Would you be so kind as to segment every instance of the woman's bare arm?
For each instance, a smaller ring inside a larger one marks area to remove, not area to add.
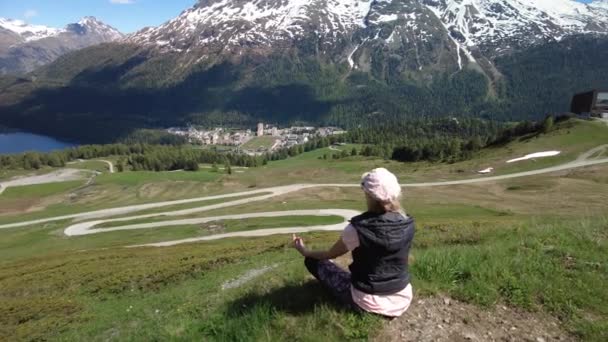
[[[340,237],[329,250],[321,251],[311,251],[306,248],[302,239],[294,235],[293,242],[294,240],[294,246],[303,256],[308,257],[313,259],[322,260],[334,259],[345,254],[350,252]]]

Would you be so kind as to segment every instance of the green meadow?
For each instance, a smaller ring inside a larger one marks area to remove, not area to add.
[[[106,232],[68,238],[62,231],[74,222],[67,220],[0,230],[0,340],[47,340],[56,341],[89,340],[319,341],[374,340],[390,323],[376,316],[346,312],[307,273],[300,256],[290,246],[291,235],[226,239],[157,248],[132,248],[128,246],[268,228],[333,224],[343,221],[335,216],[288,216],[217,221],[204,224]],[[417,221],[417,231],[411,255],[412,282],[416,299],[447,297],[473,305],[482,313],[501,306],[510,311],[549,315],[558,321],[568,340],[608,341],[608,167],[604,164],[546,174],[482,183],[419,188],[405,187],[402,208]],[[608,143],[608,127],[591,122],[565,123],[554,132],[482,150],[474,159],[457,163],[398,163],[370,157],[322,158],[336,152],[325,148],[231,175],[206,169],[195,172],[146,172],[102,173],[86,184],[87,180],[10,188],[0,195],[0,224],[130,205],[259,190],[272,186],[301,183],[356,183],[363,172],[382,165],[397,173],[402,183],[472,178],[479,168],[495,165],[497,175],[548,167],[571,161],[592,148]],[[170,217],[159,213],[211,205],[255,196],[239,196],[157,208],[118,216],[126,221],[100,223],[99,228],[186,218],[199,218],[244,213],[314,209],[341,209],[364,210],[364,198],[358,187],[342,188],[328,186],[298,191],[251,203]],[[329,247],[339,236],[339,231],[302,234],[307,244],[315,249]],[[561,150],[559,157],[506,165],[506,160],[545,150]],[[608,151],[599,150],[588,158],[608,157]],[[127,220],[131,215],[151,214],[148,218]],[[349,255],[337,261],[342,265],[349,264]],[[357,145],[339,147],[348,151]]]

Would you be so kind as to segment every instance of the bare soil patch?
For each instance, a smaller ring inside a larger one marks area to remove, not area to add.
[[[30,208],[40,202],[36,199],[27,198],[29,199],[20,199],[9,201],[2,202],[2,204],[0,207],[0,216],[18,214],[30,211]]]
[[[448,298],[430,297],[432,298],[415,298],[407,312],[401,317],[388,322],[375,340],[383,342],[394,341],[526,341],[538,342],[549,341],[568,341],[576,339],[564,330],[558,320],[546,314],[538,312],[532,313],[513,308],[500,305],[492,309],[485,309]]]
[[[559,320],[543,312],[529,312],[521,309],[499,305],[493,308],[489,309],[466,303],[447,297],[415,297],[410,307],[403,316],[387,321],[380,333],[373,340],[379,342],[406,341],[429,342],[504,341],[528,341],[533,342],[566,341],[577,340],[574,336],[567,333]],[[351,254],[336,259],[337,264],[346,269],[352,260]]]

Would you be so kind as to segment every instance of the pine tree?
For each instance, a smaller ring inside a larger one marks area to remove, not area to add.
[[[542,124],[542,130],[544,134],[548,133],[553,130],[554,124],[554,120],[553,116],[550,115],[546,117]]]

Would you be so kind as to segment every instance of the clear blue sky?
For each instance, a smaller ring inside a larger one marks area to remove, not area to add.
[[[178,15],[184,10],[192,6],[197,0],[0,0],[0,17],[23,20],[29,23],[63,28],[66,24],[76,22],[84,16],[94,16],[125,33],[130,33],[147,26],[156,26]]]
[[[75,22],[85,16],[94,16],[106,23],[111,25],[125,33],[130,33],[138,30],[146,26],[156,26],[174,17],[195,3],[195,0],[0,0],[0,17],[23,20],[29,23],[58,27],[63,27],[69,23]],[[577,0],[588,4],[592,0]]]

